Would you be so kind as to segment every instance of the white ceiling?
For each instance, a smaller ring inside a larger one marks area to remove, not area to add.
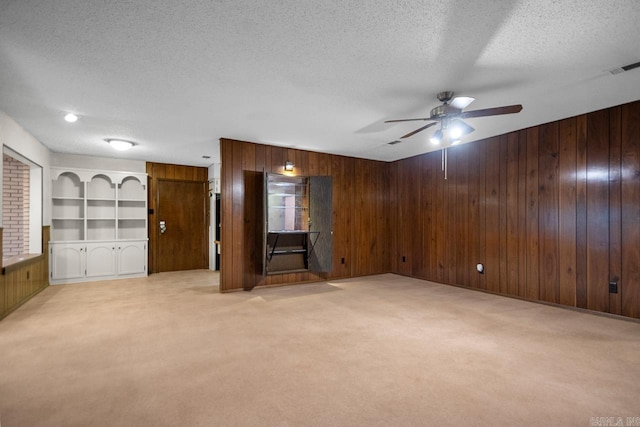
[[[467,120],[476,130],[467,140],[482,138],[640,99],[640,68],[613,76],[608,70],[640,61],[640,3],[636,0],[537,0],[533,1],[467,0],[275,0],[267,1],[245,0],[129,0],[0,0],[0,108],[53,151],[58,152],[203,166],[219,161],[218,138],[224,137],[366,158],[392,161],[429,151],[431,128],[394,146],[386,144],[423,123],[384,124],[386,119],[429,116],[429,110],[439,103],[434,96],[444,89],[477,99],[467,110],[521,103],[525,107],[520,114]],[[116,153],[104,141],[105,137],[134,140],[138,145],[126,153]],[[61,120],[67,111],[81,117],[74,125]]]

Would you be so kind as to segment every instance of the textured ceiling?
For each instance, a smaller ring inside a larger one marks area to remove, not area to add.
[[[319,1],[301,0],[256,1],[252,0],[129,1],[115,0],[0,1],[0,108],[50,149],[59,152],[204,166],[219,161],[217,139],[224,137],[380,160],[395,160],[432,150],[427,141],[431,128],[392,147],[387,143],[414,129],[421,123],[383,124],[388,118],[425,117],[438,102],[434,95],[445,89],[477,99],[467,110],[520,103],[525,107],[520,114],[467,120],[477,130],[465,139],[469,141],[640,99],[640,68],[613,76],[608,70],[640,61],[640,3],[636,0],[538,0],[534,1],[418,0]],[[103,139],[120,138],[135,141],[138,145],[126,153],[115,153]],[[61,119],[67,111],[81,116],[74,125]]]

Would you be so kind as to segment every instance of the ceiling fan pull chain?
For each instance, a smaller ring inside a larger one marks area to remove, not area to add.
[[[447,174],[448,162],[448,158],[447,154],[448,154],[447,148],[444,148],[443,150],[444,172],[444,179],[447,180]]]

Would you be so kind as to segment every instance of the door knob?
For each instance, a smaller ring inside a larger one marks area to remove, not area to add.
[[[159,226],[160,224],[160,233],[163,234],[166,232],[166,222],[164,221],[160,221]]]

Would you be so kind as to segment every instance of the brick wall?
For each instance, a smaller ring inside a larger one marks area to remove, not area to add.
[[[8,257],[28,252],[29,244],[29,167],[17,160],[5,154],[3,156],[3,224],[3,256]]]

